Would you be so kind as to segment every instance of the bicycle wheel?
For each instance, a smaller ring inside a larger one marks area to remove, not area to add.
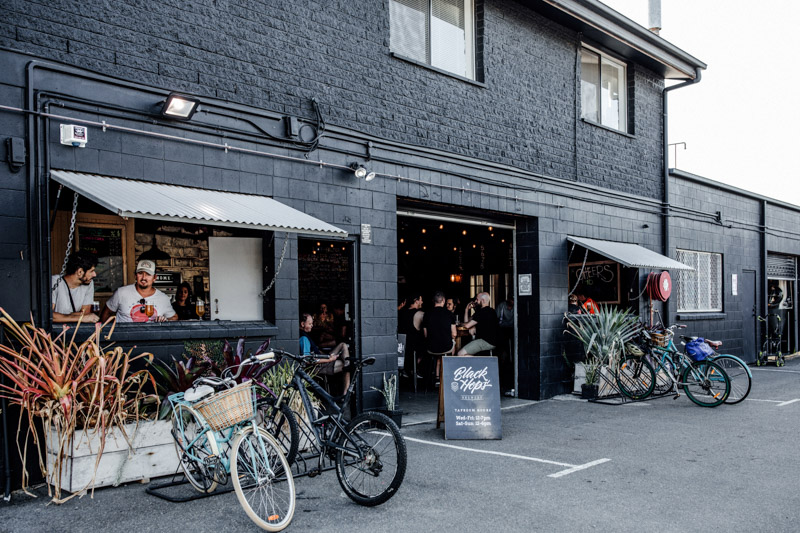
[[[655,373],[651,365],[641,357],[630,356],[621,363],[619,369],[617,377],[617,384],[622,394],[632,399],[639,400],[648,397],[653,391],[656,382]]]
[[[337,477],[344,492],[356,503],[366,506],[373,506],[383,503],[393,496],[402,483],[405,474],[407,457],[406,443],[396,424],[384,414],[373,411],[368,411],[358,416],[351,421],[337,440],[338,449],[335,458]]]
[[[214,491],[217,486],[217,482],[215,478],[215,470],[220,467],[218,456],[219,452],[216,440],[211,430],[203,431],[206,426],[200,414],[190,406],[178,404],[174,408],[172,416],[172,434],[181,468],[190,484],[200,492],[209,493]]]
[[[723,354],[713,358],[714,362],[722,367],[730,381],[730,392],[724,403],[735,404],[744,400],[749,394],[751,387],[751,374],[745,363],[737,357],[727,354]]]
[[[681,381],[684,385],[684,390],[691,401],[698,405],[706,407],[716,407],[725,401],[730,391],[730,382],[728,377],[720,366],[710,360],[706,360],[687,365],[682,374]]]
[[[275,398],[271,397],[258,399],[258,406],[257,421],[258,425],[265,428],[278,442],[281,446],[287,461],[291,466],[294,462],[297,454],[299,443],[299,428],[297,420],[293,412],[284,402],[277,410],[274,405]]]
[[[237,498],[250,519],[258,526],[268,531],[280,531],[290,524],[295,510],[295,487],[290,467],[281,449],[281,445],[263,428],[258,427],[256,432],[253,427],[249,426],[239,432],[232,446],[231,467],[231,475]]]

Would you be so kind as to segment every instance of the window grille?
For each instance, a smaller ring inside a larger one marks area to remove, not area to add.
[[[679,312],[722,312],[723,281],[722,272],[722,254],[677,250],[676,255],[676,260],[688,266],[694,267],[694,271],[678,271],[676,286]]]

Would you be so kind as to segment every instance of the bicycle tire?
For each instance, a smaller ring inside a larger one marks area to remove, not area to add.
[[[290,465],[286,460],[280,444],[262,427],[255,428],[251,425],[240,431],[232,444],[231,467],[231,475],[236,496],[249,518],[262,529],[273,532],[282,530],[290,524],[294,514],[296,505],[295,487]],[[261,450],[262,443],[265,447],[266,455]]]
[[[682,374],[681,379],[685,392],[691,401],[700,406],[707,407],[715,407],[723,403],[730,392],[730,381],[721,366],[709,360],[704,360],[691,365],[687,365]]]
[[[213,492],[218,485],[213,472],[209,471],[204,459],[219,456],[218,446],[213,433],[210,429],[200,436],[198,430],[206,426],[202,417],[194,408],[187,405],[177,404],[174,409],[172,415],[172,434],[179,462],[187,480],[199,492],[208,493]]]
[[[295,414],[284,402],[277,411],[274,406],[275,398],[271,397],[258,399],[258,414],[257,421],[259,426],[263,427],[278,441],[281,446],[287,461],[290,465],[294,464],[297,454],[299,446],[300,434],[299,426]]]
[[[375,506],[385,502],[394,495],[402,483],[406,471],[407,457],[406,443],[397,426],[387,415],[373,411],[368,411],[354,418],[345,429],[345,433],[338,436],[335,460],[336,472],[340,484],[345,493],[355,502],[364,506]],[[354,450],[354,442],[358,449]]]
[[[654,389],[656,380],[655,376],[655,372],[651,365],[642,357],[630,356],[621,362],[617,376],[617,384],[621,393],[630,398],[636,400],[640,400],[646,398],[651,395]]]
[[[721,354],[712,358],[713,362],[721,366],[727,375],[730,381],[730,392],[725,402],[728,404],[736,404],[744,400],[749,395],[752,380],[750,371],[746,364],[739,358],[728,354]]]

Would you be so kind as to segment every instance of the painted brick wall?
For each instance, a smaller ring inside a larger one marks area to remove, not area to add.
[[[636,136],[626,136],[576,121],[576,60],[580,37],[510,0],[485,1],[485,88],[392,57],[389,53],[388,1],[317,1],[241,0],[147,1],[134,4],[88,0],[78,3],[7,0],[0,29],[0,45],[141,83],[247,104],[285,114],[312,117],[310,98],[318,98],[329,122],[388,139],[512,165],[549,176],[586,182],[654,197],[660,195],[660,80],[647,71],[634,66]]]

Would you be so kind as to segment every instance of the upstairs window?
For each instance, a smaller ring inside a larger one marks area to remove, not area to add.
[[[680,250],[676,250],[676,260],[688,266],[694,267],[693,271],[679,271],[675,285],[677,290],[678,312],[721,312],[723,296],[722,275],[722,254]]]
[[[399,56],[432,66],[465,78],[475,79],[474,0],[390,0],[390,43],[391,51]]]
[[[586,120],[627,133],[627,77],[625,64],[593,49],[583,48],[581,52],[581,117]]]

